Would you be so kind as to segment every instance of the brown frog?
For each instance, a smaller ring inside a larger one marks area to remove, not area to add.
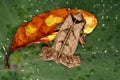
[[[59,31],[55,39],[55,41],[52,47],[51,48],[47,47],[43,47],[41,52],[40,55],[45,61],[50,61],[52,60],[56,62],[56,63],[60,63],[70,68],[73,67],[80,65],[80,60],[79,56],[72,55],[74,54],[78,44],[78,42],[79,40],[84,48],[85,43],[84,38],[83,29],[86,22],[85,21],[81,12],[80,12],[76,14],[70,13],[67,17],[63,23],[60,27]]]

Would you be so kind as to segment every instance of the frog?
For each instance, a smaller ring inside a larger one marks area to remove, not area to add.
[[[80,12],[76,14],[70,13],[67,17],[63,23],[60,27],[59,31],[56,37],[53,45],[51,46],[53,47],[46,47],[48,46],[43,47],[41,52],[40,55],[43,59],[43,60],[48,61],[53,61],[57,63],[59,63],[69,68],[76,67],[74,66],[78,66],[80,65],[80,61],[81,61],[79,57],[80,56],[75,56],[74,54],[78,45],[79,40],[83,47],[84,45],[85,47],[85,42],[83,38],[83,34],[84,36],[83,32],[84,26],[86,22],[81,12]]]

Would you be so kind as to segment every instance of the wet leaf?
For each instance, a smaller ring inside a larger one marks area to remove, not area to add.
[[[119,0],[58,0],[7,0],[1,0],[0,5],[0,80],[119,80],[120,78],[119,74],[120,74],[120,45],[119,46],[120,40],[120,13],[119,15],[120,7],[119,9],[120,4]],[[38,56],[39,52],[39,50],[43,44],[39,44],[30,46],[23,49],[24,48],[22,48],[13,53],[11,57],[10,63],[13,64],[16,57],[17,53],[21,54],[19,57],[17,70],[13,69],[13,67],[9,70],[5,70],[4,67],[4,56],[9,48],[11,42],[14,34],[18,28],[24,21],[28,20],[30,21],[32,16],[38,14],[38,9],[40,13],[58,8],[62,8],[65,7],[70,7],[74,8],[81,9],[91,12],[97,17],[98,21],[98,25],[94,32],[87,37],[86,40],[87,43],[85,48],[83,49],[80,44],[75,54],[81,56],[83,60],[82,61],[80,66],[74,68],[68,69],[61,65],[56,64],[52,62],[45,62]],[[18,13],[18,9],[23,9],[19,12]],[[94,73],[95,74],[90,74],[90,73]]]

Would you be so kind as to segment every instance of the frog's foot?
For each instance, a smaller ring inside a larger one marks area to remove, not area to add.
[[[60,63],[68,67],[69,68],[76,67],[74,66],[79,66],[80,64],[80,58],[77,56],[72,55],[68,55],[62,54],[59,60]]]
[[[40,55],[43,59],[43,60],[48,61],[53,60],[56,53],[55,52],[53,48],[45,47],[44,48],[43,46],[42,51]]]

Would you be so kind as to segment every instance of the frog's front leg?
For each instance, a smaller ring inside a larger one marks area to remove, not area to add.
[[[86,39],[86,34],[82,33],[81,32],[79,39],[79,41],[84,49],[85,46],[86,44],[85,37]]]

